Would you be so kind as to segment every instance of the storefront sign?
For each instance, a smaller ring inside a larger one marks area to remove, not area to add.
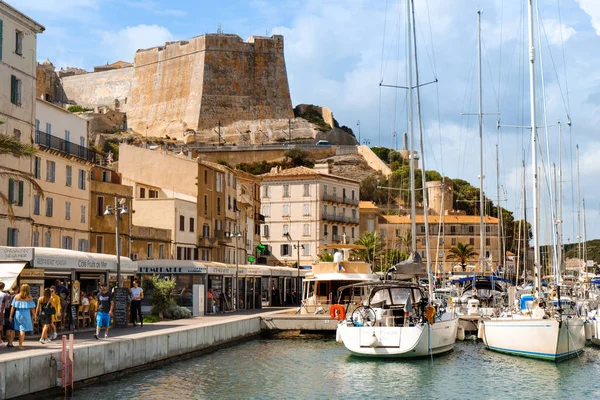
[[[117,267],[115,262],[109,262],[101,260],[83,259],[75,257],[70,257],[70,258],[58,256],[50,256],[44,255],[34,257],[34,267],[38,268],[55,269],[92,269],[106,270],[108,269],[113,270]]]
[[[33,258],[33,248],[29,247],[22,247],[24,248],[16,247],[0,247],[0,259],[5,261],[10,260],[16,260],[31,261]]]
[[[21,271],[20,277],[23,278],[29,278],[33,279],[37,278],[41,278],[43,279],[45,275],[45,271],[44,269],[34,268],[26,268]]]
[[[139,266],[139,273],[146,274],[203,274],[207,273],[207,267],[147,267]]]
[[[209,265],[208,269],[208,273],[210,274],[227,275],[235,275],[236,270],[235,268],[221,267],[210,267]]]

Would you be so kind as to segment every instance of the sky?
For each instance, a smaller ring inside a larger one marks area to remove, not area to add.
[[[219,0],[8,0],[10,4],[45,26],[47,30],[38,36],[38,61],[50,59],[57,68],[71,66],[88,69],[118,60],[132,61],[137,50],[220,30],[241,36],[280,34],[284,36],[286,65],[293,104],[308,103],[329,107],[339,123],[353,128],[364,144],[402,147],[401,134],[407,131],[406,90],[381,87],[379,83],[406,86],[405,9],[404,0]],[[522,158],[526,159],[527,217],[532,215],[532,179],[530,130],[510,127],[530,125],[526,2],[514,0],[418,0],[416,6],[417,56],[420,83],[439,82],[420,88],[426,169],[435,169],[451,178],[461,178],[479,186],[479,139],[477,117],[478,106],[477,55],[477,11],[482,9],[482,77],[484,121],[484,188],[486,195],[514,212],[517,219],[522,216]],[[543,66],[543,75],[537,70],[538,160],[540,181],[541,243],[552,243],[552,222],[559,219],[551,211],[552,164],[558,165],[562,153],[562,223],[565,243],[577,242],[578,206],[576,144],[579,148],[581,198],[586,200],[586,239],[600,238],[600,186],[594,185],[600,173],[600,139],[597,134],[600,121],[600,0],[542,0],[536,13],[537,67]],[[496,168],[496,145],[499,149],[499,169]],[[560,141],[557,124],[560,120],[563,129]],[[502,194],[497,195],[497,175]]]

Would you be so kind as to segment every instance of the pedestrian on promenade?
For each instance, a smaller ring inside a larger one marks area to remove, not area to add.
[[[52,342],[48,337],[48,332],[49,328],[52,323],[52,317],[56,312],[56,310],[52,304],[51,296],[51,292],[49,288],[46,288],[42,297],[39,298],[36,310],[36,315],[39,319],[43,327],[40,340],[40,343],[45,344]]]
[[[7,294],[4,292],[5,284],[4,282],[0,282],[0,345],[4,344],[3,343],[2,339],[3,335],[3,326],[5,322],[5,311],[6,307],[5,302]]]
[[[210,287],[207,293],[207,298],[208,312],[211,313],[213,312],[214,306],[214,300],[213,289],[211,288]]]
[[[14,290],[11,288],[6,295],[4,301],[4,309],[5,307],[4,316],[4,329],[6,336],[7,343],[7,347],[10,348],[15,347],[13,346],[14,336],[14,326],[11,320],[10,321],[11,307],[12,301],[15,295]]]
[[[139,315],[140,322],[140,326],[143,327],[143,319],[141,307],[141,301],[144,297],[143,288],[139,287],[139,283],[138,279],[133,279],[133,286],[130,290],[131,299],[132,299],[130,308],[130,312],[133,325],[135,328],[136,324],[137,316]]]
[[[68,290],[66,286],[62,284],[60,280],[56,278],[55,283],[55,290],[57,295],[59,296],[63,293],[67,294],[68,292]]]
[[[29,284],[21,285],[20,293],[13,299],[10,317],[10,321],[14,324],[15,328],[19,330],[19,349],[24,350],[23,343],[25,337],[25,333],[33,331],[33,326],[32,322],[37,320],[35,313],[35,304],[31,296]]]
[[[57,337],[57,329],[56,322],[63,322],[61,317],[62,313],[61,303],[61,299],[56,292],[56,287],[51,285],[50,289],[51,295],[51,302],[55,310],[55,314],[51,316],[51,323],[49,331],[50,339],[55,340]]]
[[[96,316],[98,308],[97,296],[98,292],[97,291],[93,291],[91,295],[88,295],[89,303],[89,308],[90,320],[92,321],[96,321]]]
[[[110,326],[110,321],[113,314],[114,305],[114,301],[112,295],[107,288],[107,284],[104,282],[100,284],[101,290],[97,297],[98,305],[98,312],[96,318],[96,332],[94,336],[95,339],[99,339],[100,330],[103,326],[105,329],[105,333],[104,337],[107,338]]]

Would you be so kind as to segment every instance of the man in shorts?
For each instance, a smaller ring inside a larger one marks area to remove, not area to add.
[[[114,305],[114,301],[111,293],[108,291],[106,283],[101,283],[101,290],[98,294],[97,301],[98,299],[98,310],[96,318],[96,332],[94,336],[95,339],[99,339],[100,329],[105,326],[105,333],[104,337],[107,338],[110,325],[110,321],[113,314]]]

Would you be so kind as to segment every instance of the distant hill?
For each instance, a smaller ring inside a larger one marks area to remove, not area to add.
[[[587,252],[587,259],[595,261],[596,263],[600,262],[600,239],[588,240],[586,244]],[[566,258],[577,258],[578,254],[578,246],[576,242],[575,244],[571,244],[565,245]],[[582,252],[583,250],[583,242],[582,245]]]

